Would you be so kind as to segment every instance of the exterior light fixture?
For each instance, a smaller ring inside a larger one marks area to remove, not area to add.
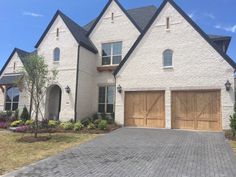
[[[225,84],[226,90],[229,91],[230,91],[231,85],[232,85],[229,81],[228,79],[227,82]]]
[[[70,87],[67,85],[65,88],[66,93],[68,93],[68,95],[71,91]]]
[[[120,93],[122,93],[122,87],[120,85],[117,87],[117,91]]]

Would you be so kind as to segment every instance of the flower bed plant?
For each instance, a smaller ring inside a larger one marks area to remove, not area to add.
[[[22,133],[27,132],[28,128],[28,126],[22,125],[23,126],[16,127],[15,132],[19,132]]]
[[[6,122],[0,122],[0,128],[2,129],[6,129],[8,127],[8,123]]]
[[[9,125],[12,127],[17,127],[24,124],[25,123],[21,120],[18,120],[13,122]]]

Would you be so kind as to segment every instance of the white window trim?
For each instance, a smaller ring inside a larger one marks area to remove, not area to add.
[[[117,65],[118,67],[119,64],[113,64],[113,57],[120,56],[121,56],[121,60],[122,60],[122,45],[121,47],[121,54],[119,55],[113,55],[113,45],[114,43],[118,43],[121,42],[121,43],[123,46],[123,42],[122,41],[112,41],[114,42],[110,42],[102,43],[101,45],[101,51],[102,49],[101,54],[101,66],[116,66]],[[102,62],[103,62],[103,55],[102,57],[103,52],[103,48],[102,47],[104,44],[112,44],[111,47],[111,55],[105,56],[104,58],[107,57],[107,58],[110,57],[111,59],[111,60],[110,64],[103,65]]]
[[[56,63],[60,63],[61,59],[61,49],[58,47],[57,47],[53,49],[53,63],[58,64]],[[55,50],[58,49],[59,49],[59,60],[55,60],[55,57],[54,59],[55,55]]]
[[[174,68],[173,61],[173,57],[174,51],[172,49],[168,48],[169,49],[165,49],[162,54],[162,68],[165,69],[170,69]],[[165,60],[164,55],[165,51],[166,51],[169,50],[172,52],[172,59],[171,57],[172,61],[172,65],[166,66],[164,64],[164,58]]]
[[[16,103],[18,104],[18,108],[17,109],[19,108],[20,98],[20,90],[19,93],[19,98],[18,102],[13,101],[9,102],[6,101],[7,95],[7,89],[10,87],[6,87],[5,90],[6,88],[5,92],[4,101],[4,110],[7,111],[6,109],[6,105],[7,103],[11,103],[11,107],[10,111],[13,111],[12,107],[13,109],[13,104]],[[12,87],[17,87],[15,86],[9,86]],[[18,87],[18,89],[19,89],[19,88]]]
[[[173,69],[174,68],[173,64],[172,66],[164,66],[161,68],[166,69]]]

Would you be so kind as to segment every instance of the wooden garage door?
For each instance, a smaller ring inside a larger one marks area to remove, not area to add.
[[[221,130],[221,126],[220,99],[220,91],[179,91],[175,92],[172,92],[172,128],[177,129],[184,129],[201,130],[205,130],[216,131]]]
[[[151,92],[126,92],[125,95],[125,126],[146,127],[164,128],[165,126],[165,116],[164,109],[165,111],[164,100],[164,92],[156,92],[149,91]]]

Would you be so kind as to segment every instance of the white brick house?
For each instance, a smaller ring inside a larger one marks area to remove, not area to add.
[[[115,122],[127,126],[186,129],[209,130],[220,130],[229,128],[229,115],[233,113],[234,97],[234,87],[226,88],[226,83],[234,83],[234,73],[236,66],[233,60],[226,54],[231,38],[226,36],[208,35],[201,30],[172,0],[164,0],[160,7],[150,6],[127,10],[116,0],[110,0],[97,18],[83,27],[77,24],[58,10],[35,47],[37,54],[43,56],[50,69],[56,68],[59,72],[57,79],[49,88],[43,105],[44,117],[64,121],[72,119],[78,120],[96,113],[115,114]],[[17,108],[21,110],[24,105],[30,109],[30,98],[23,91],[19,91],[13,84],[16,79],[20,77],[19,72],[24,63],[24,58],[31,53],[15,48],[0,73],[0,110],[13,110]],[[71,92],[66,92],[65,88],[69,88]]]

